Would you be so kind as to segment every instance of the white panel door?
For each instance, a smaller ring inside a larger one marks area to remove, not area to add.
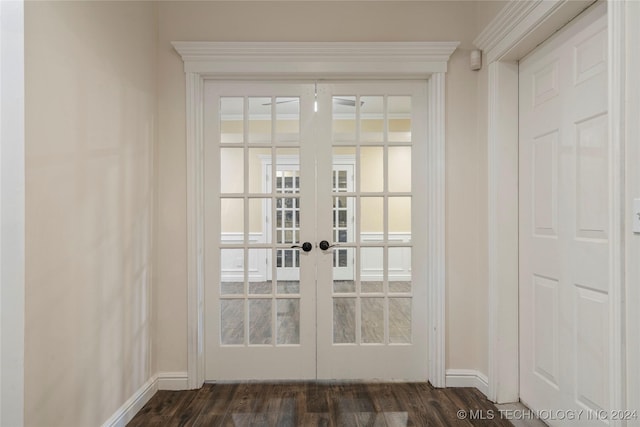
[[[426,379],[426,274],[422,260],[427,255],[425,222],[411,219],[425,217],[426,204],[424,192],[411,190],[425,180],[426,131],[422,117],[426,117],[426,86],[425,82],[335,83],[255,83],[206,81],[205,86],[205,328],[206,380],[281,379]]]
[[[607,109],[607,53],[606,4],[599,4],[587,11],[524,59],[520,64],[520,379],[520,399],[533,410],[576,410],[576,425],[603,425],[609,423],[601,417],[609,410],[609,281],[609,151]],[[573,422],[556,417],[545,421],[551,425],[567,425]]]

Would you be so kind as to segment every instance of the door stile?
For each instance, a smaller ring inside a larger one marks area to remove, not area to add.
[[[316,182],[316,211],[317,215],[315,231],[316,275],[317,335],[318,344],[316,350],[318,361],[316,368],[318,379],[323,379],[321,367],[326,356],[321,350],[320,342],[332,342],[332,317],[333,309],[330,298],[325,297],[332,287],[333,255],[332,250],[322,251],[318,246],[318,242],[325,240],[333,244],[333,220],[332,185],[333,173],[331,165],[332,159],[331,137],[332,132],[331,125],[332,104],[331,95],[324,85],[319,85],[318,102],[319,107],[316,113],[315,144],[315,150],[316,162],[315,166]]]

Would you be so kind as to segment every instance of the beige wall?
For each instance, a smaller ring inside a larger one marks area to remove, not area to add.
[[[478,34],[492,21],[499,12],[510,0],[493,0],[483,1],[481,0],[476,2],[476,30]]]
[[[26,312],[25,355],[25,426],[98,426],[105,421],[152,376],[150,299],[153,169],[153,154],[156,120],[156,81],[155,77],[156,31],[155,4],[148,2],[25,2],[26,112]]]
[[[186,228],[185,87],[182,61],[169,42],[178,40],[245,41],[461,41],[461,45],[452,57],[447,78],[447,276],[447,368],[473,368],[487,374],[486,315],[487,278],[485,265],[486,259],[486,150],[476,132],[476,105],[481,103],[476,90],[477,74],[468,69],[468,57],[476,31],[477,2],[383,2],[167,2],[159,2],[158,74],[159,80],[157,174],[158,193],[156,245],[156,268],[154,272],[154,302],[158,315],[155,340],[159,371],[187,371],[186,284]]]

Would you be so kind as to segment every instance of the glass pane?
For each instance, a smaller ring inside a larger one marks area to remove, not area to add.
[[[240,143],[244,142],[243,136],[244,132],[244,99],[240,97],[224,97],[220,99],[220,129],[221,133],[220,140],[221,143]]]
[[[388,221],[389,241],[398,242],[411,242],[411,197],[389,197],[388,202],[388,213],[389,217]]]
[[[299,176],[299,171],[295,170],[289,170],[285,171],[276,171],[276,192],[281,193],[298,193],[300,181]]]
[[[384,272],[382,266],[384,265],[383,258],[383,248],[379,247],[361,247],[360,268],[361,290],[362,293],[367,293],[382,292],[383,288]]]
[[[271,167],[272,163],[271,148],[250,148],[248,151],[249,184],[249,193],[271,193],[271,182],[270,177],[272,173]]]
[[[271,243],[271,217],[272,213],[271,206],[271,198],[252,198],[248,200],[249,216],[249,243]]]
[[[333,147],[333,178],[332,188],[334,193],[345,192],[355,192],[355,165],[356,147]]]
[[[411,96],[389,96],[387,100],[388,106],[388,140],[391,142],[411,142]]]
[[[300,257],[300,249],[287,249],[285,250],[278,250],[277,253],[278,254],[276,275],[277,281],[277,292],[280,294],[296,294],[300,292],[300,279],[299,275]],[[282,268],[286,266],[290,268]]]
[[[334,265],[333,272],[333,285],[335,293],[351,293],[355,292],[355,273],[354,258],[355,248],[333,248],[333,261]]]
[[[333,96],[333,137],[334,141],[354,141],[356,138],[356,96]]]
[[[384,139],[384,98],[381,96],[361,96],[360,119],[360,124],[361,128],[360,133],[360,140],[364,142],[382,142]]]
[[[277,149],[276,154],[277,164],[276,168],[275,193],[298,193],[300,190],[300,176],[299,149],[295,148],[289,148],[285,149]]]
[[[244,190],[244,171],[243,148],[220,148],[221,160],[220,170],[221,184],[221,193],[242,193]]]
[[[341,192],[354,191],[348,187],[350,187],[349,182],[348,175],[349,177],[348,171],[344,170],[337,170],[334,166],[333,175],[333,192]]]
[[[244,343],[244,299],[224,299],[220,301],[221,307],[221,326],[220,339],[222,345],[236,345]]]
[[[361,192],[382,192],[383,190],[384,175],[383,162],[383,147],[361,147],[360,154],[360,188]]]
[[[272,344],[272,299],[251,299],[249,302],[249,344]]]
[[[334,196],[333,201],[333,230],[334,228],[333,242],[340,243],[355,242],[354,208],[355,204],[355,197],[338,196]]]
[[[363,343],[384,343],[384,298],[361,298],[361,337]]]
[[[244,294],[244,249],[221,249],[221,286],[220,291],[221,295],[227,295]]]
[[[299,299],[277,299],[277,344],[300,344],[300,303]]]
[[[236,198],[232,199],[228,198],[221,198],[221,234],[220,238],[221,243],[244,243],[244,199],[240,198]]]
[[[355,343],[356,336],[355,329],[355,298],[333,298],[333,343]]]
[[[300,101],[298,97],[278,97],[275,104],[276,112],[276,139],[280,142],[299,142],[300,105]]]
[[[249,294],[272,294],[272,284],[271,280],[267,280],[271,271],[271,250],[264,248],[250,248],[248,251],[248,261],[249,265],[248,269]]]
[[[299,268],[300,264],[299,257],[300,259],[299,250],[297,249],[278,249],[276,256],[276,267],[285,269],[279,277],[282,277],[282,280],[289,280],[290,276],[294,278],[290,280],[298,280],[299,273],[295,269]],[[286,272],[288,268],[289,273]]]
[[[278,170],[276,173],[276,192],[281,193],[298,193],[299,191],[300,180],[299,177],[300,175],[298,170]]]
[[[382,241],[384,238],[384,199],[381,197],[363,197],[359,200],[361,204],[360,213],[361,242]]]
[[[411,281],[409,280],[404,279],[402,280],[394,280],[389,282],[389,292],[394,293],[407,293],[411,292]]]
[[[334,293],[354,293],[355,291],[355,282],[352,280],[334,280]]]
[[[272,99],[268,97],[250,97],[248,101],[248,110],[249,142],[254,143],[267,143],[271,141],[271,137],[272,129],[271,125],[272,121],[271,111],[272,107]]]
[[[339,293],[344,293],[355,292],[355,269],[354,260],[355,248],[333,248],[333,261],[334,265],[333,270],[333,274],[334,292]]]
[[[411,298],[389,298],[389,343],[411,343],[411,320],[412,316],[411,307]]]
[[[276,235],[275,243],[288,244],[294,244],[299,242],[300,217],[299,202],[299,198],[276,198],[276,227],[275,231]]]
[[[277,285],[277,290],[278,294],[298,294],[300,291],[300,284],[299,280],[278,280]]]
[[[411,292],[412,281],[411,272],[411,247],[393,247],[388,249],[388,268],[389,292],[403,293],[407,293]]]
[[[391,192],[411,192],[411,147],[389,147],[388,152],[388,172],[389,176],[388,183],[388,190]]]

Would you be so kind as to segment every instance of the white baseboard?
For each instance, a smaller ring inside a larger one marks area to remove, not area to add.
[[[445,381],[446,387],[475,387],[486,396],[488,395],[488,380],[487,376],[477,370],[467,369],[447,369]]]
[[[130,397],[108,420],[103,423],[102,427],[125,427],[142,408],[155,394],[159,390],[188,390],[188,381],[186,372],[161,372],[153,376]]]
[[[156,376],[152,376],[149,380],[134,393],[109,419],[103,423],[102,427],[125,427],[148,401],[154,396],[158,389]]]
[[[188,377],[187,372],[159,372],[157,375],[157,390],[169,390],[173,391],[182,390],[188,390]]]

